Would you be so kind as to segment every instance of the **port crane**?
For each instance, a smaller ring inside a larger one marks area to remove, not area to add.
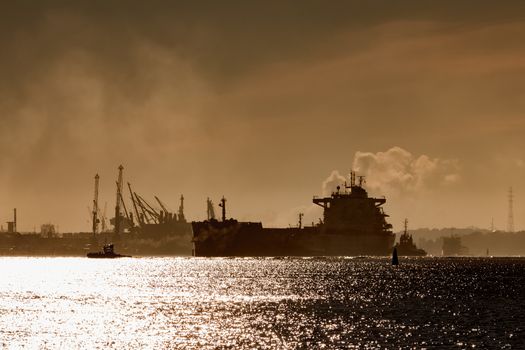
[[[98,225],[100,221],[98,218],[99,209],[98,206],[99,183],[99,175],[97,174],[95,175],[94,194],[93,205],[92,216],[93,214],[92,221],[92,225],[93,239],[96,239],[96,235],[98,230]]]
[[[120,207],[122,195],[121,194],[122,190],[123,172],[124,167],[121,164],[118,168],[119,171],[118,176],[117,187],[116,200],[115,213],[114,232],[115,236],[119,235],[120,233],[121,225],[121,214]]]
[[[154,196],[154,197],[166,215],[170,212],[162,202],[157,196]]]
[[[181,193],[180,202],[180,204],[178,212],[178,217],[179,221],[185,221],[184,210],[184,197]]]
[[[129,182],[127,183],[131,198],[136,218],[140,227],[142,227],[144,223],[144,222],[140,215],[137,207],[137,203],[135,200],[134,194],[131,188],[131,184]]]
[[[119,191],[119,195],[120,201],[124,210],[124,212],[129,224],[132,226],[134,225],[133,222],[133,218],[132,214],[128,213],[128,211],[123,198],[122,193],[123,192]],[[117,184],[117,188],[119,186],[118,182]]]
[[[215,219],[215,212],[212,200],[209,198],[207,198],[207,220],[210,220]]]

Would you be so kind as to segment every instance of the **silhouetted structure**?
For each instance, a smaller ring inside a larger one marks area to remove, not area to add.
[[[118,179],[116,185],[117,186],[116,193],[116,201],[114,221],[114,239],[118,239],[120,237],[121,231],[123,228],[121,225],[122,212],[121,214],[122,193],[123,171],[123,166],[121,164],[118,169],[119,171]]]
[[[47,238],[51,238],[56,237],[57,233],[55,227],[55,225],[49,223],[47,224],[42,224],[40,230],[40,235],[43,237]]]
[[[114,245],[112,244],[105,244],[103,247],[103,251],[99,252],[93,252],[87,253],[87,257],[90,258],[117,258],[130,257],[132,256],[118,254],[114,252]]]
[[[404,224],[404,232],[401,234],[399,243],[395,245],[397,249],[396,254],[397,252],[402,256],[423,256],[427,255],[426,250],[420,249],[414,244],[412,235],[408,233],[408,219],[405,219]]]
[[[129,194],[132,204],[130,212],[127,208],[123,196],[122,189],[123,177],[122,166],[120,166],[117,184],[117,198],[115,214],[115,218],[111,220],[114,225],[114,236],[124,250],[139,254],[174,255],[191,255],[192,251],[191,234],[191,226],[186,220],[184,213],[184,196],[180,196],[180,204],[177,213],[171,212],[158,196],[153,196],[160,207],[156,207],[147,201],[140,195],[132,190],[131,184],[127,182]]]
[[[184,255],[188,256],[192,254],[192,238],[191,225],[186,221],[184,213],[184,197],[180,196],[180,205],[177,213],[171,213],[159,197],[154,196],[161,208],[157,208],[146,201],[128,186],[133,205],[132,211],[128,211],[122,192],[123,176],[123,167],[119,165],[115,209],[115,217],[109,220],[114,226],[112,232],[106,231],[106,214],[100,212],[98,201],[98,193],[100,177],[96,174],[94,188],[93,207],[89,209],[90,223],[90,232],[60,234],[44,224],[41,234],[21,234],[17,232],[16,208],[14,212],[14,220],[8,222],[8,232],[0,234],[0,255],[73,256],[85,256],[86,252],[101,245],[109,240],[118,240],[119,249],[125,253],[136,255]],[[102,223],[102,229],[100,233],[98,223]]]
[[[330,255],[389,255],[392,249],[395,236],[391,230],[392,226],[386,222],[386,216],[381,206],[386,202],[386,198],[371,198],[363,187],[364,177],[359,177],[359,184],[355,184],[355,175],[352,171],[350,187],[345,183],[343,191],[339,185],[330,197],[320,198],[314,197],[312,202],[324,208],[323,220],[318,225],[301,227],[277,228],[263,228],[261,222],[239,222],[233,219],[226,219],[225,199],[221,200],[221,206],[223,210],[222,222],[212,218],[202,222],[192,222],[194,249],[195,256],[284,256],[288,255],[303,256]],[[208,198],[208,217],[210,217],[210,202]]]
[[[13,210],[13,221],[9,221],[7,222],[8,228],[8,233],[17,233],[17,210],[15,207]]]
[[[392,265],[396,266],[399,265],[399,260],[397,251],[396,247],[394,247],[392,255]]]
[[[98,201],[99,181],[99,176],[97,173],[95,176],[94,195],[93,205],[92,216],[93,214],[92,222],[92,226],[93,238],[95,241],[98,230],[98,222],[99,224],[98,213],[99,209],[98,208]]]

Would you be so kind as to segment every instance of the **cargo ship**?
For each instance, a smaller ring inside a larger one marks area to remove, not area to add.
[[[226,218],[226,198],[221,198],[222,217],[220,221],[215,218],[211,201],[208,200],[208,219],[200,222],[192,222],[193,236],[193,255],[201,257],[256,256],[383,256],[391,254],[395,238],[391,225],[386,220],[387,216],[382,207],[387,199],[369,197],[363,185],[365,181],[363,176],[359,176],[357,183],[355,173],[351,172],[349,185],[345,182],[343,187],[339,186],[329,197],[313,197],[313,203],[323,208],[323,218],[315,225],[302,227],[301,217],[297,227],[279,228],[264,228],[261,222],[242,222]]]
[[[395,247],[397,252],[399,256],[425,256],[428,254],[425,250],[418,248],[413,241],[413,237],[408,231],[408,219],[405,219],[404,224],[404,231],[400,237],[399,243],[397,243]]]

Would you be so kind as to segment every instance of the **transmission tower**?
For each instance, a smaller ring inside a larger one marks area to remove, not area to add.
[[[513,207],[513,192],[512,187],[509,188],[508,197],[508,216],[507,231],[510,232],[514,232],[514,226]]]

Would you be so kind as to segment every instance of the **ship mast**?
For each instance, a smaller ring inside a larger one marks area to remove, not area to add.
[[[92,215],[93,213],[92,223],[92,227],[93,237],[95,240],[98,229],[98,222],[99,224],[98,213],[99,209],[98,206],[98,202],[99,182],[99,176],[97,173],[95,176],[94,193],[93,208]]]
[[[406,235],[408,232],[408,220],[409,219],[405,218],[404,223],[404,234]]]

